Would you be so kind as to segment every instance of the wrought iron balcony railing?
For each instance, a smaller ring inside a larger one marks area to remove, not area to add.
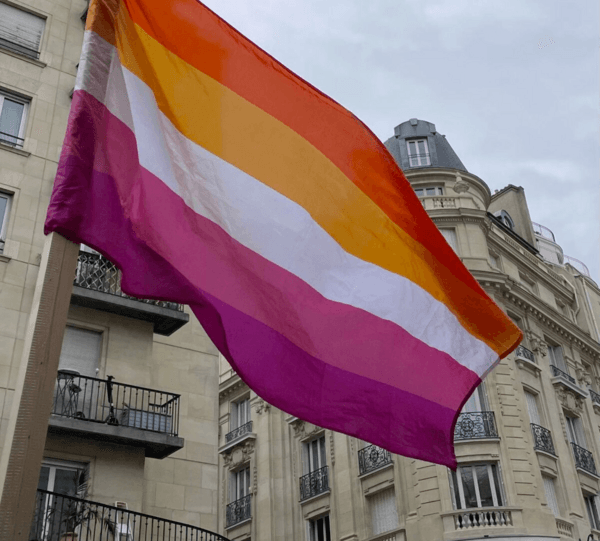
[[[524,358],[533,363],[536,363],[534,354],[528,349],[521,345],[520,345],[516,348],[515,352],[516,356]]]
[[[581,469],[598,477],[598,473],[596,469],[595,462],[592,453],[586,449],[577,445],[576,443],[571,442],[573,449],[576,467]]]
[[[490,411],[484,411],[482,412],[475,412],[463,413],[459,415],[455,428],[454,439],[457,440],[478,439],[497,438],[498,434],[496,429],[494,412]]]
[[[81,251],[79,254],[77,268],[74,285],[97,291],[135,300],[149,304],[182,312],[184,308],[183,305],[171,302],[146,299],[141,299],[127,295],[121,291],[121,280],[122,274],[116,265],[99,254]]]
[[[324,466],[323,468],[316,470],[305,475],[300,478],[300,500],[302,501],[317,495],[329,491],[328,476],[328,466]]]
[[[588,389],[588,390],[590,394],[590,398],[592,399],[592,403],[600,406],[600,394],[599,394],[591,389]]]
[[[554,365],[550,365],[551,367],[552,372],[553,376],[557,377],[561,377],[572,383],[576,385],[576,380],[572,376],[560,369]]]
[[[198,527],[99,503],[38,489],[34,514],[29,539],[39,541],[59,541],[67,539],[77,539],[77,541],[219,541],[229,541],[224,536]]]
[[[226,527],[230,527],[251,518],[251,496],[250,494],[227,505],[226,510]]]
[[[234,429],[225,435],[225,440],[227,444],[239,438],[248,433],[252,433],[252,421],[250,421]]]
[[[556,455],[551,434],[549,430],[537,424],[531,423],[531,427],[533,435],[534,441],[534,449],[546,452],[555,456]]]
[[[73,418],[83,421],[125,426],[174,436],[178,436],[179,420],[179,402],[181,395],[142,387],[114,382],[110,375],[106,380],[80,375],[75,371],[59,369],[52,410],[53,415]]]
[[[388,464],[392,464],[392,458],[390,452],[375,445],[370,445],[358,451],[359,473],[362,475],[379,469]]]

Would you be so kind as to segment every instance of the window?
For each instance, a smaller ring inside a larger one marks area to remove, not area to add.
[[[0,254],[3,253],[5,244],[8,226],[8,220],[12,198],[9,194],[0,191]]]
[[[508,213],[504,210],[494,213],[494,214],[498,219],[504,225],[512,230],[514,230],[514,223],[512,219]]]
[[[426,166],[430,165],[430,158],[428,150],[427,139],[420,139],[416,140],[406,140],[410,167]]]
[[[39,57],[39,51],[41,40],[45,25],[45,19],[7,4],[0,2],[0,46],[11,51],[36,59]]]
[[[477,412],[488,411],[487,396],[486,398],[485,387],[482,382],[473,393],[463,407],[462,413],[473,413]]]
[[[435,187],[416,188],[414,190],[418,197],[429,196],[440,196],[444,195],[443,186],[433,186]]]
[[[548,345],[548,352],[550,360],[550,364],[556,367],[562,371],[568,374],[568,368],[565,361],[563,356],[562,347],[558,346]]]
[[[371,513],[372,527],[372,534],[375,535],[393,530],[399,527],[398,517],[394,489],[389,489],[377,493],[368,499]]]
[[[531,423],[541,426],[542,425],[537,403],[537,396],[527,391],[525,391],[526,402]]]
[[[232,403],[231,408],[230,429],[233,430],[240,427],[244,425],[250,421],[250,400],[247,398]]]
[[[317,519],[309,520],[308,525],[308,541],[331,541],[330,530],[329,516],[327,515]]]
[[[536,294],[536,288],[535,281],[531,278],[521,273],[519,273],[519,277],[521,286],[531,293]]]
[[[496,255],[490,252],[489,255],[489,262],[492,268],[500,269],[500,267],[499,256]]]
[[[550,478],[551,477],[542,476],[544,485],[544,488],[549,508],[550,508],[553,514],[557,517],[560,515],[558,505],[555,488],[555,484],[554,479]]]
[[[455,229],[447,228],[440,228],[439,230],[442,234],[447,243],[448,243],[457,254],[458,251],[458,245],[456,233]]]
[[[451,490],[455,508],[460,509],[486,507],[496,507],[504,505],[501,493],[499,481],[498,466],[495,464],[484,463],[458,467],[456,472],[451,472]]]
[[[584,494],[584,498],[590,524],[592,528],[596,530],[600,529],[600,517],[598,501],[598,496]]]
[[[304,473],[306,474],[317,471],[326,466],[325,441],[325,436],[324,435],[303,444],[303,461]]]
[[[96,377],[100,359],[102,338],[102,333],[67,325],[64,336],[59,364],[59,369],[75,370],[82,376]]]
[[[251,485],[250,484],[250,469],[248,466],[244,468],[230,473],[230,487],[229,497],[231,503],[241,499],[250,494]]]
[[[28,99],[6,92],[0,91],[0,142],[6,145],[18,148],[22,148],[24,142],[25,120],[29,102]],[[0,6],[4,5],[0,2]]]
[[[573,417],[565,414],[565,418],[569,442],[573,443],[582,448],[587,450],[587,446],[584,432],[583,425],[579,417]]]

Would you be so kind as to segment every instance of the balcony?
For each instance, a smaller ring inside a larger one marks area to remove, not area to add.
[[[481,439],[498,438],[498,434],[496,429],[494,412],[488,411],[478,412],[463,413],[459,415],[455,428],[454,439],[456,441],[464,440]]]
[[[505,508],[474,508],[470,509],[458,510],[451,513],[442,515],[445,525],[446,532],[453,531],[461,531],[486,530],[490,528],[509,528],[513,526],[513,509]],[[452,519],[452,526],[448,525],[449,519]]]
[[[252,421],[250,421],[236,428],[225,435],[225,439],[226,445],[241,438],[245,435],[252,433]]]
[[[251,519],[251,494],[239,499],[227,505],[226,510],[226,528],[229,528]]]
[[[555,237],[552,231],[546,227],[538,223],[532,222],[533,229],[535,234],[556,243]]]
[[[43,541],[63,541],[80,539],[79,541],[105,540],[134,541],[189,541],[193,540],[212,541],[229,541],[225,537],[192,525],[172,521],[122,508],[105,505],[100,503],[59,494],[38,489],[34,514],[29,539]]]
[[[329,491],[328,476],[328,466],[324,466],[322,469],[316,470],[305,475],[300,478],[300,501],[307,500],[318,495]]]
[[[553,376],[561,378],[573,384],[574,385],[576,385],[576,380],[570,375],[566,372],[553,365],[550,365],[552,373]]]
[[[531,427],[533,435],[534,443],[534,448],[536,451],[540,451],[548,453],[556,457],[556,455],[550,430],[536,424],[531,423]]]
[[[155,333],[169,336],[189,321],[189,315],[183,311],[183,306],[176,303],[144,299],[138,299],[127,295],[121,291],[121,271],[111,262],[99,254],[81,251],[79,255],[71,300],[72,304],[104,311],[153,323]]]
[[[536,362],[534,354],[528,349],[521,345],[520,345],[516,348],[515,353],[515,357],[518,359],[522,359],[532,363],[536,364]]]
[[[83,376],[72,370],[59,370],[48,431],[57,434],[68,434],[103,441],[107,440],[126,445],[144,447],[146,457],[163,458],[182,448],[185,441],[178,436],[180,395],[167,392],[114,382],[110,375],[106,380]]]
[[[572,442],[571,443],[573,450],[575,460],[576,468],[580,469],[595,476],[598,476],[593,456],[591,452],[584,448],[583,448]]]
[[[599,394],[591,389],[588,389],[590,396],[591,399],[594,406],[600,406],[600,394]]]
[[[370,445],[358,451],[359,474],[362,475],[375,471],[387,465],[392,463],[391,452],[374,445]]]

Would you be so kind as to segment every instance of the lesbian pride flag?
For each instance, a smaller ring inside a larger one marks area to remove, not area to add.
[[[123,270],[122,289],[131,295],[189,304],[207,333],[241,378],[261,397],[282,410],[317,425],[352,435],[397,453],[454,467],[453,430],[460,408],[495,363],[517,346],[522,334],[480,287],[434,226],[401,171],[379,140],[352,114],[281,65],[196,0],[94,0],[91,5],[69,121],[45,229],[95,248]]]

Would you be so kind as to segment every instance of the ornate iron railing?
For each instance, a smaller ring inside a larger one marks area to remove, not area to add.
[[[0,142],[7,145],[17,148],[22,148],[24,144],[24,139],[8,133],[0,131]]]
[[[29,539],[37,541],[59,541],[67,539],[76,539],[78,541],[229,541],[225,537],[213,532],[191,525],[177,522],[125,509],[38,489],[34,514]],[[79,536],[65,536],[71,532]]]
[[[516,348],[515,352],[517,357],[520,357],[524,358],[533,363],[536,363],[534,354],[528,349],[521,345],[520,345]]]
[[[531,427],[533,435],[534,441],[534,449],[546,452],[556,456],[555,450],[553,444],[551,433],[549,430],[537,424],[531,423]]]
[[[362,475],[378,469],[388,464],[392,464],[392,458],[390,452],[375,445],[370,445],[358,451],[359,473]]]
[[[252,432],[252,421],[250,421],[234,429],[225,435],[225,439],[226,443],[231,442],[239,438],[248,433]]]
[[[594,459],[592,453],[586,449],[577,445],[576,443],[571,442],[573,449],[576,467],[597,476],[598,474],[596,468]]]
[[[59,369],[52,410],[52,414],[86,421],[125,426],[177,436],[179,424],[179,402],[181,395],[142,387],[114,382],[112,376],[102,379],[79,375],[76,371]]]
[[[600,394],[599,394],[591,389],[588,389],[589,393],[590,393],[590,397],[593,403],[593,404],[600,405]]]
[[[116,265],[99,254],[81,251],[79,254],[76,275],[74,281],[74,285],[97,291],[135,300],[160,307],[179,311],[183,311],[183,305],[171,302],[146,299],[141,299],[127,295],[121,291],[121,280],[122,274]]]
[[[496,429],[494,412],[490,411],[484,411],[482,412],[477,412],[463,413],[459,415],[455,429],[454,438],[456,440],[474,439],[497,438],[498,434]]]
[[[329,490],[328,477],[328,466],[324,466],[322,469],[316,470],[305,475],[300,478],[300,499],[301,501],[305,500]]]
[[[552,372],[553,376],[557,377],[561,377],[572,383],[576,385],[576,380],[572,376],[560,369],[554,365],[550,365],[551,367]]]
[[[248,495],[227,505],[226,510],[226,527],[229,527],[251,518],[251,495]]]

